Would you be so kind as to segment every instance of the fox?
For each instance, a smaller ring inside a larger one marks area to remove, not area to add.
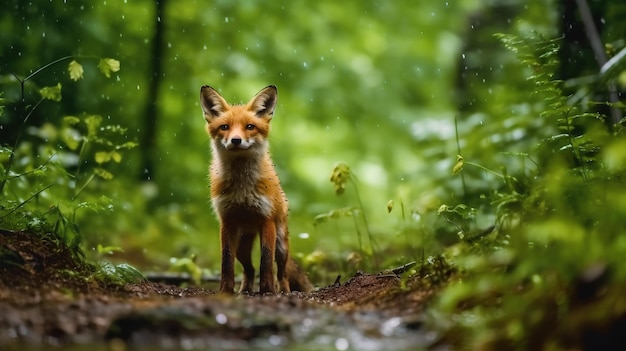
[[[211,141],[212,158],[209,170],[211,203],[220,223],[221,259],[221,272],[219,294],[233,294],[235,285],[234,274],[235,257],[243,267],[243,277],[238,293],[252,293],[255,276],[255,270],[251,256],[255,238],[260,236],[260,267],[259,290],[261,294],[269,293],[298,291],[307,292],[313,289],[307,276],[289,255],[288,200],[282,188],[269,152],[268,136],[277,100],[277,88],[273,84],[261,90],[246,104],[229,104],[213,87],[201,86],[200,103],[206,123],[206,129]],[[274,278],[274,260],[276,264],[276,282]]]

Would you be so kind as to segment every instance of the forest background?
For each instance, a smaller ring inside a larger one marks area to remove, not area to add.
[[[111,260],[130,263],[142,270],[167,270],[177,259],[193,257],[197,265],[211,272],[219,269],[218,224],[210,206],[207,173],[211,153],[198,100],[201,85],[212,85],[230,102],[244,102],[269,83],[278,86],[279,97],[271,135],[271,151],[290,204],[291,249],[319,287],[332,283],[337,276],[363,269],[374,271],[415,260],[454,255],[460,244],[495,233],[488,249],[509,247],[509,260],[528,254],[525,250],[557,241],[586,250],[575,273],[602,257],[610,263],[612,255],[602,250],[610,241],[626,247],[620,217],[626,206],[619,198],[626,159],[619,123],[626,77],[617,68],[602,76],[597,43],[606,56],[604,62],[624,48],[626,6],[619,1],[588,1],[588,11],[583,13],[574,1],[292,1],[288,2],[224,1],[61,1],[29,2],[10,0],[0,16],[0,89],[3,107],[0,117],[2,180],[1,227],[57,231],[92,258],[114,250]],[[589,246],[587,233],[597,231],[604,218],[614,232]],[[583,14],[589,13],[598,33],[590,38]],[[521,224],[534,224],[532,237],[517,234]],[[562,119],[576,115],[586,122],[576,125]],[[563,260],[571,263],[579,259],[571,252]],[[541,84],[554,88],[550,97]],[[547,111],[566,112],[553,118]],[[548,75],[533,80],[543,70]],[[497,37],[498,32],[516,37]]]

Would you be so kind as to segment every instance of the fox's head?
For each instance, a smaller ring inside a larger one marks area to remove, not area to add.
[[[245,155],[252,151],[264,151],[267,146],[267,138],[277,99],[277,88],[271,85],[258,92],[246,105],[230,105],[216,90],[209,86],[202,86],[200,93],[200,103],[207,123],[206,128],[212,140],[214,147],[221,154],[227,153]]]

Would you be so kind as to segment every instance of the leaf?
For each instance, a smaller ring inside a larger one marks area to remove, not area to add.
[[[610,80],[618,76],[626,67],[626,48],[622,48],[617,54],[610,59],[601,67],[600,74],[600,79],[603,84]]]
[[[63,119],[63,123],[69,125],[75,125],[79,123],[80,123],[80,119],[78,117],[72,116],[65,116]]]
[[[122,155],[119,152],[115,151],[108,152],[104,151],[98,151],[100,152],[96,152],[94,156],[95,160],[98,164],[101,164],[109,162],[112,160],[117,163],[120,163],[122,159]]]
[[[101,255],[108,254],[106,255],[111,255],[117,252],[124,252],[124,251],[121,247],[115,246],[103,246],[100,244],[98,244],[96,249],[98,254]]]
[[[452,169],[453,175],[456,175],[462,171],[464,166],[464,160],[462,156],[461,155],[457,155],[457,160],[455,164]]]
[[[73,60],[69,63],[68,67],[68,71],[71,79],[75,81],[76,81],[83,78],[83,74],[84,70],[83,71],[83,66],[76,61],[77,60]]]
[[[96,152],[94,157],[96,162],[99,164],[101,164],[109,162],[111,159],[111,153],[102,151],[98,152]]]
[[[113,174],[101,168],[95,168],[94,171],[97,175],[101,177],[102,179],[109,180],[113,178]]]
[[[104,58],[99,61],[98,67],[103,74],[108,78],[110,78],[111,74],[111,72],[116,72],[120,70],[120,62],[117,60],[110,58]]]
[[[139,144],[136,142],[126,142],[123,144],[118,146],[117,149],[131,149],[137,147]]]
[[[40,91],[41,96],[45,99],[56,101],[58,102],[61,101],[61,87],[62,89],[61,83],[57,83],[57,85],[55,86],[42,88]]]
[[[99,128],[101,124],[102,120],[101,116],[95,115],[90,115],[84,119],[86,126],[87,124],[88,132],[88,138],[91,138],[97,135]]]
[[[117,163],[120,163],[122,159],[122,155],[119,153],[115,151],[112,151],[110,154],[113,161]]]
[[[115,266],[117,273],[124,282],[137,283],[146,280],[145,276],[138,269],[131,265],[126,263],[122,263]]]
[[[66,127],[62,129],[61,134],[61,138],[66,145],[72,150],[76,150],[79,146],[82,140],[83,140],[81,134],[76,130],[70,127]]]

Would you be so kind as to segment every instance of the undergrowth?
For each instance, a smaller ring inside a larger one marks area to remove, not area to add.
[[[35,81],[38,75],[68,60],[67,70],[70,80],[77,81],[83,78],[84,67],[77,60],[97,60],[100,72],[107,77],[119,70],[121,64],[115,59],[103,58],[67,56],[46,64],[23,78],[15,74],[12,82],[19,84],[19,97],[15,102],[5,98],[1,102],[0,117],[5,121],[16,124],[18,132],[7,145],[5,139],[0,147],[0,228],[7,230],[24,231],[37,235],[53,235],[60,244],[67,246],[74,257],[84,263],[85,257],[82,246],[83,236],[80,227],[80,221],[84,211],[111,211],[114,207],[111,199],[99,193],[100,183],[112,179],[114,175],[107,165],[121,162],[125,151],[137,147],[135,142],[126,140],[127,130],[121,126],[107,124],[102,116],[87,113],[63,116],[47,115],[43,122],[33,123],[31,118],[42,110],[55,110],[47,106],[62,100],[62,86],[60,82],[53,86],[39,87]],[[131,267],[114,265],[102,260],[95,265],[99,268],[96,275],[110,282],[133,281],[138,275],[138,271]]]
[[[558,350],[576,347],[599,349],[617,340],[614,329],[626,316],[626,272],[623,265],[623,254],[626,250],[626,194],[624,181],[626,173],[626,146],[623,123],[612,125],[607,117],[596,109],[597,103],[577,103],[564,89],[564,83],[555,77],[559,39],[524,38],[508,35],[498,35],[503,44],[517,56],[522,67],[528,68],[534,91],[525,98],[537,108],[538,116],[556,132],[539,142],[536,149],[507,154],[525,160],[523,169],[511,171],[503,167],[497,171],[481,165],[485,160],[465,160],[460,149],[452,174],[463,178],[466,167],[476,167],[497,177],[501,184],[488,198],[490,209],[495,214],[493,226],[476,236],[467,235],[475,219],[470,204],[442,205],[438,213],[458,228],[459,242],[444,250],[443,257],[457,270],[457,278],[445,289],[430,310],[432,326],[445,331],[443,341],[464,349],[499,350]]]

